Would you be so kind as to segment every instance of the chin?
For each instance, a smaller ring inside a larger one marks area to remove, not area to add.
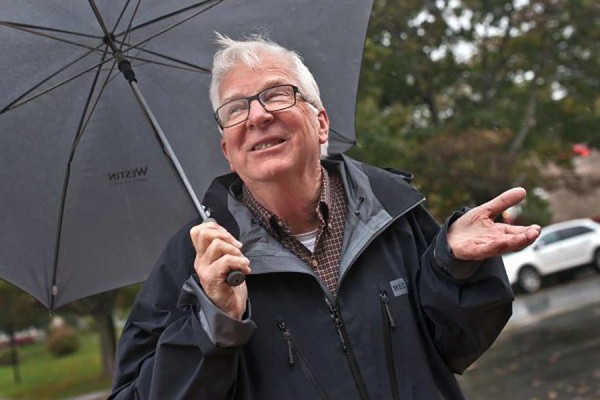
[[[291,165],[287,165],[286,163],[281,163],[265,163],[266,165],[262,165],[257,167],[253,169],[251,174],[249,174],[251,178],[255,181],[270,181],[277,180],[290,177],[294,170]]]

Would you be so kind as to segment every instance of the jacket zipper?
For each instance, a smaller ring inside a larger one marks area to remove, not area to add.
[[[329,308],[331,317],[333,320],[341,342],[342,349],[345,354],[361,399],[368,400],[369,397],[364,380],[361,375],[356,359],[347,339],[347,335],[337,302],[332,301],[327,294],[325,300]],[[369,238],[369,239],[364,245],[355,255],[348,265],[349,265],[345,272],[340,278],[338,284],[339,288],[343,279],[357,259],[375,239],[379,234],[385,230],[400,218],[418,206],[426,200],[422,199],[403,212],[390,220]],[[388,315],[391,317],[391,313]]]
[[[395,364],[393,352],[393,347],[391,335],[391,331],[395,329],[396,325],[389,307],[389,298],[385,290],[380,290],[379,296],[381,304],[382,322],[384,325],[383,329],[385,349],[386,359],[392,393],[392,398],[395,400],[400,400],[398,382],[397,380]]]
[[[369,400],[369,396],[363,379],[358,366],[355,356],[347,339],[347,335],[344,324],[338,305],[331,302],[327,296],[325,299],[330,311],[330,315],[334,323],[339,336],[342,350],[344,352],[357,388],[360,398],[364,400]]]
[[[301,367],[305,375],[315,388],[322,400],[329,400],[323,389],[317,382],[307,361],[304,357],[288,329],[286,324],[283,320],[277,323],[277,325],[282,334],[284,339],[287,343],[288,351],[288,362],[291,368],[296,362],[294,355],[295,354],[300,361]]]

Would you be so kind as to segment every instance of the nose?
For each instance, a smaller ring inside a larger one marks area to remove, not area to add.
[[[257,99],[250,101],[249,108],[249,113],[247,121],[248,127],[260,127],[269,122],[274,118],[272,113],[268,112]]]

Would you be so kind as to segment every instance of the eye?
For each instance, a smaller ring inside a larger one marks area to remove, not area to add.
[[[280,87],[276,87],[263,92],[262,97],[263,102],[272,102],[287,101],[290,97],[290,92],[289,87],[285,86]]]
[[[241,114],[245,112],[247,109],[247,103],[244,101],[233,101],[223,107],[223,113],[227,118],[231,118]]]

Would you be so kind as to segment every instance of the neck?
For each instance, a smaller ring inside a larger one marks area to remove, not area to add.
[[[315,211],[316,207],[321,191],[321,173],[320,164],[317,173],[315,173],[291,180],[289,179],[257,184],[246,184],[253,196],[259,203],[278,216],[286,221],[292,234],[296,234],[308,232],[318,228],[320,222]]]

